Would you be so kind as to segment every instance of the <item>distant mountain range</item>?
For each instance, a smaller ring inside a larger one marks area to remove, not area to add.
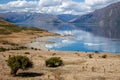
[[[61,14],[56,16],[64,22],[68,22],[72,19],[77,18],[75,17],[79,17],[79,15],[66,14]]]
[[[0,13],[0,17],[1,17],[8,21],[19,24],[30,24],[32,26],[36,25],[34,26],[36,26],[40,24],[47,23],[82,23],[97,24],[101,26],[117,26],[119,25],[120,27],[120,2],[116,2],[118,3],[114,3],[104,8],[96,10],[95,11],[88,14],[82,16],[76,15],[66,14],[54,15],[48,14],[38,13],[34,13],[20,12],[22,13],[16,12]]]
[[[53,29],[53,28],[57,29],[59,26],[59,28],[61,27],[57,24],[73,24],[80,29],[84,30],[88,29],[87,30],[90,32],[94,34],[105,36],[105,37],[120,38],[119,34],[120,32],[119,33],[120,27],[120,2],[116,2],[118,3],[114,3],[104,8],[96,10],[93,12],[89,13],[85,15],[80,16],[80,15],[63,14],[59,15],[44,14],[40,13],[29,13],[25,12],[21,13],[16,12],[0,13],[0,18],[4,18],[3,19],[16,24],[24,26],[29,26],[38,27],[43,29],[47,29],[45,28],[47,25],[47,28],[50,27],[49,29]],[[54,28],[53,26],[54,24]]]
[[[0,17],[1,17],[10,22],[21,25],[26,26],[30,26],[39,27],[40,24],[41,26],[47,23],[60,23],[64,22],[61,20],[56,16],[48,14],[34,13],[28,13],[22,12],[24,13],[13,12],[10,12],[6,13],[0,13]]]
[[[47,29],[45,28],[47,23],[48,24],[50,24],[46,26],[49,26],[51,27],[53,25],[62,24],[66,23],[70,20],[76,17],[75,15],[67,14],[54,15],[48,14],[38,13],[34,13],[20,12],[22,13],[14,12],[9,12],[5,13],[0,13],[0,17],[7,21],[14,23],[18,25],[25,26],[29,26],[38,27],[43,29]]]

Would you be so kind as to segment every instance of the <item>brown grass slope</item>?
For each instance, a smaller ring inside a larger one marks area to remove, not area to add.
[[[51,33],[42,29],[40,29],[33,27],[24,27],[18,26],[8,22],[1,19],[0,20],[0,42],[5,41],[18,44],[21,43],[28,41],[30,41],[30,39],[32,39],[36,37],[46,36],[55,35],[57,35],[52,33]]]

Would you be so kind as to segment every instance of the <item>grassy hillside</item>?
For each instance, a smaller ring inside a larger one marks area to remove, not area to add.
[[[51,33],[45,30],[33,27],[28,27],[18,26],[9,22],[5,21],[5,20],[0,18],[0,46],[6,47],[5,46],[5,44],[9,45],[12,44],[22,44],[28,42],[29,42],[33,39],[39,37],[50,36],[54,36],[59,34],[57,34]]]
[[[37,31],[45,31],[45,30],[31,27],[24,27],[18,26],[8,22],[1,19],[0,20],[0,34],[8,35],[8,34],[20,32],[24,30],[28,30]]]

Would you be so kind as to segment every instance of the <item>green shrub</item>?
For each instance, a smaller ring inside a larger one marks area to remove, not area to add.
[[[30,54],[30,52],[25,52],[25,54]]]
[[[31,49],[34,49],[32,46]]]
[[[107,58],[107,55],[102,55],[101,57],[103,58]]]
[[[4,52],[8,50],[8,49],[1,47],[0,48],[0,52]]]
[[[92,54],[88,54],[89,59],[90,58],[94,58],[92,56]]]
[[[12,56],[14,57],[9,57],[9,59],[7,61],[8,64],[7,64],[11,69],[11,75],[15,76],[18,70],[20,69],[25,70],[25,69],[32,68],[33,67],[33,63],[30,61],[28,57],[24,56]]]
[[[24,46],[20,46],[19,48],[20,50],[24,50],[28,48]]]
[[[34,50],[39,50],[36,48],[34,48]]]
[[[63,59],[62,61],[60,57],[52,57],[48,59],[45,61],[47,67],[57,67],[63,65]]]
[[[2,40],[0,40],[0,44],[1,43],[5,45],[17,46],[18,46],[18,44],[12,43],[8,41]]]
[[[24,46],[18,46],[11,49],[12,50],[26,50],[28,48]]]
[[[95,51],[95,53],[99,53],[99,51]]]

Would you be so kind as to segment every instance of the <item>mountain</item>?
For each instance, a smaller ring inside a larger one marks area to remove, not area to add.
[[[61,15],[57,15],[59,19],[60,19],[65,22],[67,22],[72,19],[73,19],[79,15],[66,14],[59,14]]]
[[[38,13],[34,13],[20,12],[22,13],[16,12],[9,12],[7,13],[0,13],[0,17],[3,18],[4,18],[4,20],[14,23],[19,25],[28,26],[39,27],[43,27],[44,25],[44,24],[48,23],[53,24],[62,23],[64,22],[57,17],[58,16],[47,14]]]
[[[95,25],[91,27],[92,26],[88,26],[87,25],[83,26],[85,27],[87,26],[87,29],[88,28],[90,29],[92,33],[102,36],[113,38],[119,38],[120,40],[120,30],[119,32],[120,28],[120,2],[116,2],[118,3],[114,3],[104,8],[96,10],[94,12],[81,16],[75,18],[69,21],[71,23],[76,23],[75,25],[77,26],[82,28],[84,28],[79,25],[82,24],[84,24]]]
[[[94,12],[81,16],[75,18],[69,21],[69,22],[74,23],[92,23],[93,25],[93,23],[97,24],[101,26],[118,26],[119,25],[120,27],[120,18],[119,20],[120,16],[120,2],[116,2],[118,3],[114,3],[104,8],[96,10]]]
[[[104,8],[96,10],[95,11],[85,15],[80,16],[76,15],[67,14],[55,15],[47,14],[37,13],[33,13],[21,12],[23,13],[16,12],[0,13],[0,18],[1,18],[13,23],[24,26],[28,26],[39,27],[39,28],[51,31],[52,30],[56,30],[61,29],[61,25],[67,24],[72,25],[74,24],[74,28],[79,29],[86,31],[87,31],[96,35],[102,36],[110,38],[119,38],[120,40],[120,30],[119,32],[120,28],[120,2],[116,2],[118,3],[114,3]],[[66,28],[66,25],[62,27],[62,29]],[[68,25],[67,28],[69,28]]]

